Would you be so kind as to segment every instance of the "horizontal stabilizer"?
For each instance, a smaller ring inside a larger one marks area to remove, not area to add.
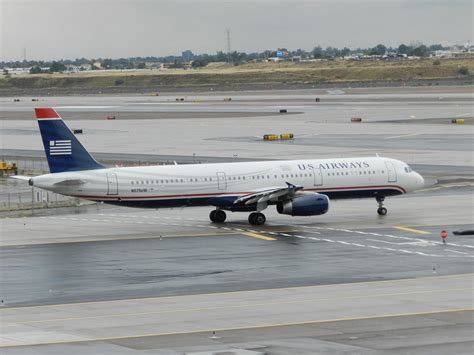
[[[11,175],[13,176],[8,176],[11,178],[25,181],[29,181],[29,180],[31,177],[32,176],[16,175]]]

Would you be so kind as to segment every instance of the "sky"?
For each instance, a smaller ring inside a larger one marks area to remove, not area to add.
[[[227,50],[226,29],[230,30],[231,50],[250,52],[281,48],[311,50],[318,45],[323,46],[358,48],[372,47],[379,43],[391,46],[421,42],[427,44],[464,44],[473,39],[473,0],[251,0],[33,0],[0,0],[0,61],[23,60],[25,47],[27,59],[44,60],[85,58],[117,58],[122,57],[179,55],[188,48],[195,53],[213,53]]]

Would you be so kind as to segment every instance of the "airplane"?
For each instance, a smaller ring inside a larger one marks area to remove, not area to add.
[[[313,216],[325,214],[329,211],[330,199],[375,198],[378,205],[377,212],[381,217],[387,214],[387,208],[383,206],[385,198],[414,191],[424,186],[424,179],[404,162],[384,157],[368,157],[329,159],[312,159],[248,162],[131,167],[106,167],[96,161],[82,145],[53,108],[36,108],[35,110],[49,167],[51,173],[33,177],[16,175],[17,179],[27,180],[29,185],[64,195],[122,206],[149,208],[161,208],[195,206],[213,206],[209,218],[214,223],[225,223],[226,211],[250,213],[248,219],[250,225],[262,225],[267,221],[262,211],[275,204],[278,213],[293,216]]]

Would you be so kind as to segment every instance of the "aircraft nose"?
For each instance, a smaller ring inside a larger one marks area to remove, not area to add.
[[[416,183],[417,187],[421,187],[420,188],[424,186],[425,181],[423,177],[418,173],[414,173],[416,174]]]

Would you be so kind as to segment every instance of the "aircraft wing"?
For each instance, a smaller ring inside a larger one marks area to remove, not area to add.
[[[258,191],[245,195],[241,196],[232,203],[235,205],[250,205],[257,204],[257,211],[261,211],[267,207],[269,201],[276,201],[282,198],[284,199],[293,197],[297,191],[298,191],[304,188],[301,186],[297,186],[287,182],[287,187],[278,187],[266,189]]]

